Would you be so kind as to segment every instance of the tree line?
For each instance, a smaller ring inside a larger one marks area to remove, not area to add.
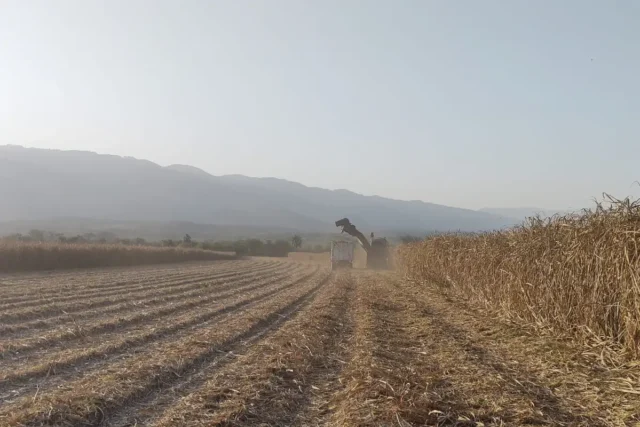
[[[289,252],[297,251],[312,252],[325,252],[330,250],[328,245],[303,245],[303,239],[297,233],[289,240],[282,239],[272,240],[263,240],[255,238],[223,241],[196,241],[188,233],[181,239],[166,239],[155,242],[138,237],[134,238],[119,238],[112,233],[107,232],[78,234],[74,236],[66,236],[62,233],[57,233],[40,230],[31,230],[26,234],[18,233],[3,237],[4,241],[16,242],[78,244],[115,244],[139,246],[185,247],[224,252],[234,252],[239,255],[253,256],[286,257]]]

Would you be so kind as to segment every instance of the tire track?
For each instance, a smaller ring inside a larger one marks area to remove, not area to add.
[[[433,343],[439,354],[455,353],[455,358],[451,357],[447,360],[450,365],[453,358],[458,366],[466,366],[465,374],[452,379],[458,386],[466,401],[470,402],[468,413],[476,402],[474,396],[469,392],[484,394],[484,399],[494,402],[503,410],[486,413],[475,411],[482,422],[488,419],[500,420],[508,424],[528,425],[609,426],[615,424],[602,418],[603,409],[614,404],[600,403],[601,408],[597,412],[592,409],[598,405],[588,401],[593,398],[593,389],[580,396],[585,390],[575,390],[564,396],[554,391],[558,384],[557,380],[552,381],[553,387],[548,384],[547,373],[541,378],[536,376],[530,367],[530,362],[513,360],[516,346],[504,353],[494,351],[477,336],[472,329],[463,328],[453,323],[460,315],[458,309],[452,312],[441,310],[442,298],[435,297],[425,298],[425,289],[419,293],[404,281],[398,281],[398,290],[405,298],[410,299],[416,313],[415,317],[439,334],[434,336]],[[448,366],[441,355],[440,363],[445,370]],[[602,381],[597,387],[606,387],[606,381]],[[578,397],[587,398],[587,405],[584,400],[580,401]],[[486,380],[477,381],[478,377]],[[589,411],[586,406],[593,407]]]
[[[361,302],[357,311],[356,350],[344,373],[345,391],[336,397],[337,410],[331,424],[343,426],[381,425],[416,426],[502,426],[507,425],[604,426],[597,416],[585,416],[572,410],[569,405],[550,395],[548,391],[529,383],[527,378],[520,374],[511,381],[506,370],[500,369],[488,360],[477,356],[478,348],[467,346],[469,339],[466,332],[451,329],[447,313],[438,312],[433,309],[424,289],[408,289],[396,276],[389,274],[365,274],[359,291]],[[518,372],[527,372],[526,364],[515,367]]]
[[[350,312],[354,303],[353,296],[354,289],[351,275],[342,272],[319,292],[314,301],[299,312],[281,328],[270,334],[258,343],[248,343],[245,354],[238,355],[223,367],[217,366],[213,373],[206,369],[196,374],[196,380],[183,387],[173,387],[170,393],[160,394],[128,417],[112,421],[108,424],[118,427],[140,424],[162,427],[178,425],[252,426],[257,425],[323,425],[328,409],[327,402],[339,386],[338,377],[348,353],[347,341],[354,324]],[[184,396],[176,402],[174,394]],[[169,408],[159,413],[164,406]]]
[[[75,323],[79,320],[88,320],[107,314],[116,314],[131,309],[142,307],[147,308],[173,301],[178,301],[187,296],[195,296],[206,293],[211,290],[223,290],[232,286],[272,272],[283,271],[290,271],[286,268],[279,269],[276,267],[263,270],[253,271],[225,276],[212,277],[213,281],[205,280],[192,284],[179,285],[172,289],[161,293],[146,293],[139,296],[143,299],[138,299],[128,296],[112,300],[113,304],[99,307],[93,310],[86,304],[76,309],[61,310],[63,314],[46,318],[42,318],[32,321],[23,321],[17,324],[0,324],[0,332],[9,338],[24,331],[36,333],[49,327],[62,326],[68,324]],[[237,279],[237,282],[229,282],[229,279]]]
[[[0,356],[5,356],[13,352],[18,352],[23,356],[37,349],[47,348],[54,344],[60,345],[64,343],[89,337],[105,332],[117,330],[120,334],[132,326],[137,326],[150,323],[159,318],[192,309],[214,301],[220,295],[213,293],[200,298],[196,297],[184,300],[177,303],[171,303],[165,306],[145,311],[138,312],[121,318],[108,318],[100,322],[82,327],[77,324],[71,329],[54,330],[44,335],[22,340],[8,340],[0,343],[0,347],[5,348]],[[285,271],[279,274],[275,280],[288,277],[289,272]]]
[[[0,379],[0,401],[14,399],[27,392],[30,387],[24,387],[36,378],[43,377],[47,378],[47,383],[37,385],[38,390],[49,389],[58,384],[64,384],[68,377],[95,370],[108,364],[119,355],[135,353],[139,350],[144,352],[147,345],[153,341],[156,346],[171,339],[175,335],[187,330],[193,332],[199,329],[208,327],[211,322],[226,314],[230,314],[239,309],[245,309],[265,301],[306,281],[318,274],[318,268],[312,272],[278,286],[273,289],[268,288],[270,284],[278,283],[280,279],[273,280],[255,285],[241,293],[241,297],[219,302],[223,306],[207,310],[195,316],[187,315],[184,319],[176,318],[164,325],[149,331],[136,334],[84,350],[68,349],[57,354],[50,354],[48,360],[40,362],[32,362],[30,366],[26,368],[18,367]],[[256,294],[249,293],[262,288],[268,291]],[[67,372],[63,371],[74,367],[77,369]]]
[[[100,425],[106,417],[110,417],[132,405],[157,388],[168,388],[179,381],[187,372],[222,359],[228,351],[257,335],[261,335],[309,302],[330,276],[326,275],[303,286],[288,291],[282,297],[257,306],[253,310],[229,317],[219,322],[217,328],[207,328],[161,347],[149,346],[144,354],[136,355],[111,366],[107,374],[98,372],[67,384],[68,388],[52,393],[44,393],[36,398],[26,397],[13,404],[7,405],[0,410],[0,420],[6,420],[8,424],[53,425],[82,422],[86,425]]]
[[[427,374],[430,368],[437,371],[439,367],[426,364],[415,349],[411,325],[406,323],[411,318],[406,312],[406,306],[396,300],[397,295],[393,286],[383,286],[381,276],[367,272],[358,275],[356,317],[353,354],[342,374],[344,389],[334,397],[335,409],[328,424],[341,426],[384,425],[406,427],[422,425],[439,426],[448,424],[440,422],[439,417],[444,406],[432,401],[431,390],[439,384]],[[472,426],[460,418],[458,426]]]

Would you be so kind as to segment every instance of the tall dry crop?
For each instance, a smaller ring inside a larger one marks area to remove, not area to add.
[[[234,259],[235,255],[205,250],[186,248],[114,245],[98,244],[27,243],[23,242],[0,242],[0,272],[31,271],[76,268],[137,265],[227,259]]]
[[[618,200],[607,196],[606,203],[597,205],[597,209],[576,215],[528,219],[525,224],[506,231],[470,235],[454,234],[431,237],[422,242],[405,245],[398,252],[402,267],[410,277],[421,280],[429,280],[449,288],[458,294],[497,310],[503,315],[510,318],[572,333],[575,337],[598,336],[621,345],[635,357],[640,355],[640,201]]]

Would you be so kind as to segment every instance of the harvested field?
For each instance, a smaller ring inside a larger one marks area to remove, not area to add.
[[[519,425],[622,426],[640,423],[640,383],[637,366],[611,363],[579,345],[514,327],[440,294],[437,287],[405,279],[393,272],[347,271],[332,273],[324,266],[313,263],[260,258],[155,266],[0,276],[0,426],[201,426],[374,426]]]

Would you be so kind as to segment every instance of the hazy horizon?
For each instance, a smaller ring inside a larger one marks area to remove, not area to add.
[[[0,59],[0,144],[67,150],[80,150],[149,160],[161,165],[186,164],[216,175],[237,174],[281,178],[311,186],[407,200],[417,200],[470,209],[532,207],[549,210],[588,207],[606,191],[617,197],[640,196],[638,167],[640,127],[640,45],[640,5],[631,1],[604,3],[591,1],[455,3],[411,1],[246,2],[170,1],[34,1],[6,1],[0,9]]]

